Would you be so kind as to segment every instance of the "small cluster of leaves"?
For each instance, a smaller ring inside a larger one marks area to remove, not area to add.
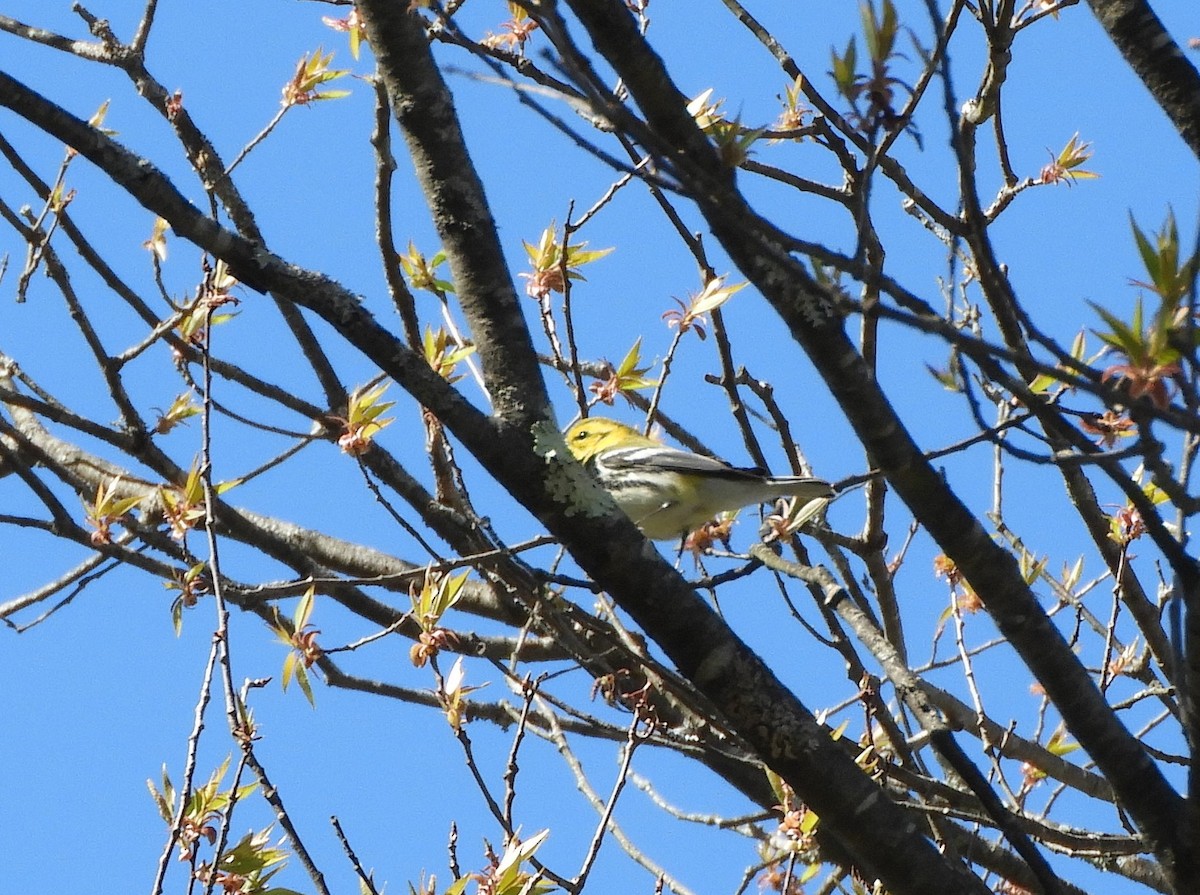
[[[327,16],[322,16],[322,23],[336,31],[347,33],[349,37],[349,43],[351,55],[355,60],[359,60],[361,44],[366,43],[366,36],[362,21],[357,9],[352,9],[347,17],[342,20]]]
[[[166,260],[168,253],[166,237],[166,232],[170,227],[169,221],[160,217],[156,217],[152,229],[151,237],[142,243],[142,247],[151,252],[155,259],[160,263]]]
[[[118,131],[108,128],[102,126],[110,106],[110,100],[106,99],[100,105],[97,110],[88,120],[88,124],[106,136],[113,137],[120,135]],[[68,162],[78,155],[78,151],[73,147],[67,147],[66,158]],[[50,207],[54,207],[53,200]],[[73,194],[68,199],[73,198]]]
[[[828,498],[818,498],[806,501],[795,498],[790,499],[780,498],[775,502],[773,510],[763,520],[764,527],[769,532],[768,540],[778,540],[787,538],[801,530],[824,512],[830,501]]]
[[[448,260],[444,250],[440,250],[428,260],[415,246],[410,240],[406,254],[397,257],[412,289],[430,291],[443,298],[447,295],[456,292],[453,283],[436,277],[436,269]]]
[[[766,841],[760,843],[758,851],[764,868],[759,881],[759,889],[786,892],[798,892],[798,887],[818,873],[821,867],[815,835],[820,822],[817,814],[797,800],[794,791],[773,771],[767,770],[767,778],[778,803],[774,807],[780,818],[778,827]],[[794,875],[793,868],[797,860],[805,865],[799,874]]]
[[[181,634],[183,611],[196,605],[201,597],[211,590],[211,581],[206,573],[207,563],[199,562],[183,571],[175,570],[172,579],[164,582],[164,587],[170,590],[178,590],[179,594],[172,603],[171,608],[172,623],[176,636]]]
[[[1133,283],[1152,291],[1159,299],[1158,309],[1147,319],[1140,294],[1136,300],[1131,319],[1127,322],[1097,304],[1093,307],[1109,329],[1096,334],[1112,349],[1124,357],[1124,361],[1104,369],[1103,380],[1115,379],[1124,383],[1131,398],[1147,397],[1156,407],[1165,408],[1173,396],[1173,380],[1180,372],[1180,359],[1200,344],[1200,330],[1189,315],[1186,298],[1197,272],[1200,255],[1181,260],[1179,236],[1173,212],[1151,242],[1131,218],[1131,228],[1150,281]]]
[[[490,49],[499,49],[523,55],[525,44],[538,28],[538,23],[530,18],[527,10],[521,4],[509,1],[507,5],[511,19],[500,25],[501,33],[497,34],[490,32],[480,41],[481,45]]]
[[[368,450],[373,439],[385,428],[393,422],[395,418],[383,416],[395,403],[381,400],[387,388],[387,383],[371,390],[357,389],[349,396],[346,418],[342,419],[343,431],[338,440],[338,444],[342,451],[351,456],[359,456]]]
[[[690,101],[686,109],[702,131],[712,139],[722,162],[729,167],[738,167],[748,159],[753,144],[766,132],[766,128],[747,128],[742,125],[739,118],[730,121],[719,112],[724,100],[709,103],[713,90],[709,88]]]
[[[906,58],[894,48],[901,28],[893,1],[884,0],[878,13],[873,0],[860,4],[860,13],[870,64],[870,73],[859,73],[858,68],[858,52],[855,38],[851,37],[844,51],[839,55],[836,50],[832,51],[832,76],[837,90],[850,104],[854,117],[864,131],[888,124],[899,116],[895,108],[895,93],[898,86],[911,94],[912,88],[891,73],[894,60]]]
[[[198,464],[194,463],[183,486],[179,487],[160,488],[159,492],[165,518],[172,538],[177,541],[183,541],[187,533],[203,521],[206,514],[206,509],[202,475]]]
[[[162,516],[172,538],[182,542],[189,532],[203,522],[207,513],[203,478],[198,464],[193,464],[182,487],[168,486],[158,488]],[[118,477],[98,487],[93,502],[84,502],[86,522],[95,529],[90,536],[91,543],[97,547],[112,544],[112,525],[130,523],[130,514],[147,502],[148,494],[121,495],[122,479]],[[211,587],[205,563],[199,562],[184,571],[176,571],[172,579],[164,582],[165,588],[179,592],[171,607],[172,622],[177,635],[181,632],[183,610],[194,606]],[[240,479],[216,484],[213,490],[219,494],[239,485]]]
[[[1137,281],[1134,284],[1148,289],[1157,295],[1164,306],[1179,314],[1200,268],[1200,255],[1194,255],[1181,262],[1179,234],[1173,212],[1169,212],[1162,229],[1155,234],[1153,245],[1131,217],[1131,225],[1138,250],[1149,277],[1149,282]]]
[[[239,304],[238,300],[231,292],[239,283],[229,270],[227,263],[223,260],[218,260],[210,270],[206,268],[206,275],[200,291],[200,297],[205,306],[211,309],[217,308],[227,304]]]
[[[1027,585],[1031,586],[1042,577],[1049,561],[1049,556],[1038,557],[1022,547],[1018,557],[1018,566],[1023,579]]]
[[[157,434],[166,435],[179,425],[183,424],[188,419],[201,413],[201,408],[194,404],[189,393],[183,393],[176,397],[169,408],[161,412],[154,426],[154,430]]]
[[[56,215],[62,214],[77,195],[77,191],[74,189],[67,190],[62,182],[59,182],[54,185],[47,198],[47,206],[52,213]]]
[[[587,281],[579,271],[582,266],[597,261],[611,253],[614,249],[586,250],[586,243],[564,245],[557,240],[557,227],[553,222],[544,231],[537,245],[522,241],[533,268],[533,273],[521,273],[520,276],[528,281],[526,288],[527,294],[540,300],[546,299],[551,292],[565,293],[567,280]]]
[[[464,723],[467,704],[465,697],[475,690],[479,689],[483,686],[465,686],[465,670],[462,656],[459,656],[439,687],[438,695],[447,719],[455,733],[459,733]]]
[[[1079,743],[1070,741],[1064,727],[1060,726],[1051,734],[1045,745],[1045,749],[1052,754],[1059,757],[1063,757],[1080,749]],[[1047,777],[1045,771],[1028,762],[1024,762],[1021,766],[1022,784],[1021,793],[1027,792]]]
[[[230,273],[224,260],[219,262],[208,272],[195,300],[185,305],[175,308],[180,316],[177,328],[182,339],[200,348],[207,344],[209,328],[230,321],[236,316],[236,312],[215,313],[216,309],[226,304],[237,304],[238,300],[231,292],[239,283]]]
[[[502,855],[497,856],[489,850],[489,865],[485,870],[467,875],[456,880],[446,890],[444,895],[463,895],[471,883],[476,885],[475,895],[545,895],[555,889],[555,885],[541,878],[540,873],[523,869],[522,865],[532,859],[549,834],[548,828],[523,842],[514,836],[510,839]]]
[[[1123,507],[1109,517],[1109,538],[1116,543],[1124,547],[1141,537],[1146,531],[1145,523],[1140,511],[1129,505]]]
[[[1077,131],[1057,156],[1052,156],[1052,161],[1043,167],[1036,182],[1042,184],[1053,184],[1065,182],[1069,185],[1075,180],[1099,178],[1099,174],[1079,167],[1093,157],[1092,144],[1079,142],[1079,135]]]
[[[708,280],[699,294],[690,295],[687,303],[677,298],[673,299],[679,307],[665,312],[662,317],[672,329],[677,327],[682,334],[694,329],[701,341],[706,338],[705,316],[724,305],[732,296],[746,286],[745,282],[729,286],[725,285],[726,275]]]
[[[872,723],[871,727],[861,734],[856,745],[859,750],[854,759],[856,765],[866,774],[878,782],[883,782],[895,751],[885,732],[877,725]],[[870,687],[877,693],[879,684],[877,679],[868,674],[864,674],[859,695],[864,695]],[[833,738],[837,740],[841,739],[845,729],[848,725],[848,719],[833,732]]]
[[[348,70],[336,70],[329,68],[334,53],[323,54],[321,47],[312,53],[300,59],[291,80],[283,87],[281,104],[286,108],[298,105],[307,105],[317,101],[341,98],[350,94],[348,90],[318,90],[322,85],[341,78],[348,74]]]
[[[200,882],[218,887],[227,895],[299,895],[295,890],[268,885],[270,881],[285,865],[289,853],[283,848],[283,838],[277,844],[271,845],[271,827],[260,831],[247,833],[237,844],[220,855],[213,865],[203,864],[197,868],[195,875]]]
[[[204,839],[210,846],[216,843],[221,815],[235,800],[239,800],[253,793],[258,784],[252,783],[239,787],[235,794],[232,789],[221,791],[221,783],[228,769],[230,759],[228,758],[214,771],[207,782],[191,792],[183,809],[178,837],[180,860],[189,861],[195,857],[199,842]],[[178,800],[183,796],[177,794],[164,764],[162,771],[162,786],[161,791],[152,780],[147,780],[147,786],[164,822],[171,826],[175,824]]]
[[[423,338],[423,354],[431,368],[450,383],[456,382],[462,378],[462,374],[454,374],[457,365],[476,351],[475,346],[471,345],[460,346],[455,344],[447,332],[440,328],[435,332],[427,326]]]
[[[95,546],[109,545],[112,540],[111,526],[128,520],[128,515],[141,504],[144,498],[140,495],[120,497],[122,479],[118,476],[104,485],[98,485],[94,501],[90,504],[84,503],[87,522],[95,528],[90,537],[91,543]]]
[[[1140,511],[1129,502],[1109,516],[1109,539],[1124,548],[1145,534],[1146,528],[1144,519]],[[1132,475],[1133,480],[1141,486],[1142,492],[1152,505],[1157,506],[1169,501],[1169,495],[1152,481],[1143,482],[1146,470],[1140,465]]]
[[[1020,545],[1018,559],[1019,569],[1026,584],[1033,586],[1039,579],[1050,583],[1056,593],[1063,594],[1073,593],[1082,576],[1084,560],[1082,554],[1071,567],[1064,562],[1061,574],[1057,578],[1047,571],[1049,556],[1038,557]]]
[[[94,529],[89,539],[94,546],[103,546],[112,543],[112,525],[129,522],[131,513],[145,503],[147,495],[139,494],[120,496],[122,479],[118,477],[99,487],[91,504],[85,502],[86,520]],[[190,530],[204,520],[206,514],[203,482],[198,466],[193,465],[183,488],[165,487],[159,489],[163,515],[173,539],[182,541]],[[183,610],[195,606],[200,597],[210,590],[210,582],[206,573],[206,563],[200,562],[183,571],[176,571],[174,577],[163,584],[167,589],[180,591],[171,607],[172,622],[177,635],[181,632]],[[218,484],[218,493],[234,486],[236,482]]]
[[[1029,384],[1029,391],[1039,395],[1045,395],[1062,382],[1059,377],[1050,373],[1040,373]],[[1074,360],[1083,363],[1087,349],[1085,333],[1081,330],[1075,337],[1069,351],[1069,356]],[[1067,370],[1062,364],[1057,369]]]
[[[732,535],[732,528],[737,519],[738,511],[729,511],[721,513],[716,519],[708,521],[686,535],[682,549],[691,554],[698,568],[700,567],[701,557],[710,554],[718,544],[722,545],[728,550],[732,550],[730,543]]]
[[[323,654],[323,650],[316,641],[320,631],[311,626],[310,620],[315,601],[315,586],[310,586],[298,602],[290,623],[285,623],[276,611],[272,628],[278,640],[290,649],[284,661],[281,678],[282,689],[286,691],[293,677],[310,704],[315,706],[309,671]]]
[[[1096,445],[1107,448],[1114,446],[1118,438],[1132,437],[1136,431],[1136,424],[1125,414],[1108,408],[1103,414],[1085,414],[1079,418],[1080,426],[1087,432],[1096,436]]]
[[[182,487],[162,487],[159,491],[163,514],[173,540],[183,541],[188,533],[205,519],[206,507],[204,488],[204,480],[198,463],[194,462]],[[220,495],[240,484],[240,478],[228,481],[213,484],[215,494]]]
[[[1099,447],[1112,448],[1118,439],[1134,436],[1137,427],[1126,413],[1109,408],[1102,413],[1078,412],[1079,424],[1083,430],[1096,437],[1095,442]],[[1030,391],[1039,395],[1048,395],[1053,390],[1060,394],[1065,388],[1060,377],[1053,373],[1040,373],[1029,384]],[[1080,363],[1090,366],[1100,355],[1085,360],[1087,351],[1085,334],[1082,330],[1076,335],[1069,352],[1069,356]],[[1069,369],[1060,363],[1056,368],[1065,372]]]
[[[804,79],[803,74],[798,74],[793,83],[786,86],[784,96],[780,98],[783,107],[779,117],[775,122],[774,129],[780,131],[788,131],[800,129],[805,125],[805,117],[812,114],[812,110],[802,102]]]
[[[208,327],[223,324],[234,318],[237,313],[211,314],[209,309],[202,300],[197,300],[177,309],[181,315],[177,328],[181,337],[190,344],[200,347],[207,342]]]
[[[949,585],[953,603],[952,607],[945,609],[939,619],[939,626],[944,623],[953,613],[953,606],[958,606],[959,610],[973,613],[982,608],[982,603],[970,584],[963,576],[954,561],[944,554],[938,554],[933,561],[935,577],[940,578],[945,578]],[[962,591],[960,596],[960,587]]]
[[[609,406],[613,405],[618,393],[629,399],[626,393],[642,389],[652,388],[658,385],[659,381],[646,378],[651,366],[640,366],[641,337],[640,335],[618,366],[614,369],[609,364],[610,374],[606,379],[593,382],[588,389],[596,395],[597,400]]]
[[[422,631],[410,650],[410,659],[415,667],[422,667],[442,649],[457,646],[458,639],[454,632],[440,626],[442,616],[461,599],[464,586],[469,576],[469,571],[456,575],[427,572],[420,590],[410,592],[412,607],[412,616]]]

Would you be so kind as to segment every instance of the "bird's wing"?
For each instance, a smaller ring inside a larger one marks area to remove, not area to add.
[[[603,457],[604,464],[611,469],[650,468],[665,471],[714,475],[731,478],[758,477],[757,473],[752,470],[737,468],[717,459],[680,450],[657,446],[622,449],[608,452]]]

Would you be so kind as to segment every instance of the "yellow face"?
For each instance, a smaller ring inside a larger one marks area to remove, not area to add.
[[[611,438],[615,430],[624,427],[612,421],[600,418],[587,418],[572,424],[565,433],[566,442],[573,455],[581,462],[586,462],[600,451],[605,441]]]
[[[570,426],[565,433],[565,439],[570,450],[577,460],[585,463],[602,451],[615,447],[653,443],[629,427],[609,419],[595,417],[578,421]]]

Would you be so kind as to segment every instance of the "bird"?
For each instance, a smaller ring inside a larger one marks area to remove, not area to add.
[[[592,416],[569,425],[564,436],[569,450],[592,474],[648,538],[655,540],[681,539],[722,512],[764,502],[779,497],[793,497],[806,504],[815,500],[834,497],[835,492],[831,484],[818,478],[795,476],[772,476],[755,469],[735,467],[720,460],[664,445],[615,420]]]

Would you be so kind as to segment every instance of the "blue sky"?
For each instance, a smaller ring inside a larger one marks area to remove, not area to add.
[[[147,891],[166,836],[143,783],[165,763],[178,783],[212,627],[211,613],[195,610],[175,637],[162,583],[121,569],[95,582],[49,621],[23,634],[0,633],[0,712],[9,734],[0,739],[0,803],[8,819],[0,836],[0,861],[12,891]],[[1006,88],[1006,127],[1017,173],[1033,176],[1076,131],[1094,145],[1098,180],[1032,190],[1007,211],[992,234],[1015,286],[1047,330],[1066,341],[1092,321],[1086,302],[1129,309],[1141,268],[1129,234],[1128,215],[1154,230],[1173,205],[1186,240],[1195,234],[1197,167],[1082,5],[1021,35]],[[446,830],[457,819],[464,868],[481,865],[480,840],[500,841],[440,713],[318,687],[316,711],[276,681],[252,700],[264,737],[258,749],[335,892],[353,891],[354,879],[327,822],[337,814],[361,859],[394,894],[429,870],[445,883]],[[272,249],[298,264],[328,273],[363,296],[380,317],[392,321],[375,248],[370,155],[371,89],[356,79],[349,98],[290,111],[275,134],[248,157],[237,176]],[[358,75],[370,71],[320,19],[338,10],[315,2],[162,2],[150,47],[150,69],[167,87],[181,89],[188,109],[229,160],[276,113],[282,86],[300,57],[322,45]],[[522,242],[598,200],[615,177],[534,120],[500,87],[457,76],[450,81],[515,274],[527,268]],[[592,247],[617,247],[574,293],[583,355],[618,360],[639,335],[646,358],[661,358],[672,338],[660,315],[700,285],[693,260],[666,229],[644,190],[630,185],[582,234]],[[786,79],[747,34],[731,30],[718,3],[656,0],[650,34],[687,95],[708,89],[747,124],[773,121]],[[740,362],[773,385],[817,474],[834,480],[864,471],[865,462],[820,381],[759,302],[735,298],[725,311]],[[138,99],[120,74],[0,34],[0,66],[83,118],[111,98],[107,124],[128,147],[151,158],[200,201],[166,125]],[[235,502],[413,558],[412,545],[361,492],[359,473],[332,445],[315,445],[302,456],[303,477],[264,476],[237,492]],[[59,298],[40,277],[23,306],[12,301],[23,249],[7,230],[0,243],[11,259],[0,289],[0,350],[81,411],[113,416]],[[616,816],[631,834],[696,892],[733,892],[754,848],[699,824],[669,822],[640,792],[629,791]],[[731,621],[814,709],[836,705],[854,695],[841,670],[825,653],[796,651],[796,632],[767,585],[729,592],[721,606]],[[974,430],[957,396],[931,389],[924,365],[945,363],[942,347],[890,328],[883,333],[881,376],[924,447],[948,445]],[[524,830],[554,829],[543,853],[561,872],[574,872],[596,821],[550,746],[528,742],[517,809]],[[123,276],[151,295],[150,214],[108,190],[103,177],[79,160],[71,168],[72,214]],[[857,3],[760,5],[757,11],[829,97],[829,50],[858,28]],[[717,368],[713,344],[688,338],[676,363],[663,409],[701,431],[730,460],[746,460],[717,388],[697,384]],[[287,344],[263,298],[246,292],[238,319],[218,332],[219,346],[255,372],[316,400],[316,384],[279,345]],[[880,185],[875,203],[893,275],[937,306],[945,254]],[[643,750],[635,767],[683,812],[736,815],[748,809],[741,799],[672,756]],[[1052,473],[1019,471],[1010,483],[1009,521],[1060,564],[1085,551],[1081,533],[1046,518],[1037,489],[1061,489]],[[60,574],[84,555],[41,536],[7,530],[0,536],[1,602]],[[852,225],[819,203],[771,186],[752,185],[752,196],[798,236],[852,251]],[[921,123],[924,149],[902,137],[896,153],[932,196],[954,196],[945,127],[931,102]],[[232,639],[236,678],[278,675],[285,652],[257,620],[234,615]],[[904,602],[930,631],[946,604],[945,585],[930,576],[931,545],[919,537],[902,582]],[[214,461],[218,478],[236,477],[278,451],[280,442],[219,423]],[[406,160],[401,156],[394,199],[398,238],[432,254],[438,244]],[[420,687],[432,687],[432,677],[407,665],[407,643],[394,639],[346,659],[347,669]],[[1035,703],[1024,668],[1000,657],[986,661],[995,709],[1027,719]],[[458,456],[501,532],[514,541],[541,533],[535,521],[489,489],[462,450]],[[82,38],[80,22],[60,0],[7,0],[5,15]],[[608,842],[595,875],[598,891],[652,891],[653,881]],[[988,508],[987,448],[945,462],[947,474],[980,512]],[[166,406],[181,389],[163,353],[141,363],[134,393],[145,406]],[[62,151],[4,112],[0,128],[49,179]],[[499,787],[511,733],[476,724],[469,728],[492,785]],[[762,146],[757,157],[825,178],[837,176],[812,146]],[[393,387],[399,418],[388,445],[421,469],[413,404]],[[180,297],[195,285],[197,254],[173,239],[164,278]],[[319,599],[314,621],[329,646],[370,632]],[[1193,0],[1167,0],[1155,6],[1180,43],[1200,32]],[[607,794],[616,765],[611,745],[579,744],[598,791]],[[212,709],[199,759],[202,777],[233,748]],[[461,22],[473,34],[499,28],[505,5],[480,0],[466,5]],[[245,580],[281,578],[286,573],[230,546],[225,560]],[[969,41],[951,56],[963,101],[983,64]],[[119,36],[130,36],[141,4],[96,0]],[[27,492],[11,478],[0,481],[3,512],[33,512]],[[132,319],[118,308],[98,317],[115,345],[131,339]],[[375,372],[360,359],[340,354],[335,361],[347,384],[363,382]],[[10,169],[0,167],[0,197],[14,205],[32,201]],[[169,447],[185,466],[199,439],[197,426],[170,435]],[[861,505],[852,498],[833,508],[832,521],[850,531],[861,525]],[[488,667],[471,664],[471,683],[491,682],[481,696],[499,698],[504,687]],[[899,14],[927,41],[923,4],[902,0]],[[112,300],[84,273],[77,287],[97,309]],[[237,820],[235,833],[270,821],[256,804]],[[565,423],[572,406],[560,383],[550,378]],[[294,864],[280,879],[311,891]],[[438,48],[442,60],[471,67],[463,53]],[[986,619],[971,618],[972,638],[988,639]],[[889,529],[896,545],[904,536],[901,511]],[[709,240],[718,271],[730,269]],[[1109,879],[1104,892],[1133,891]],[[1000,182],[984,173],[984,195]],[[433,298],[421,310],[435,320]]]

